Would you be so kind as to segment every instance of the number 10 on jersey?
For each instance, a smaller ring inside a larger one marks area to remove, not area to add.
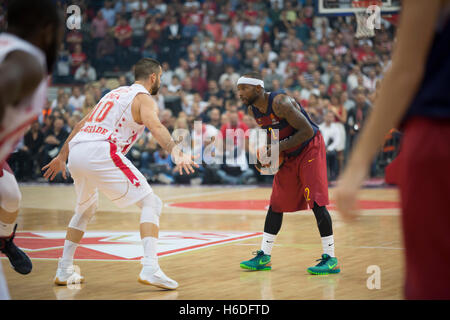
[[[87,121],[88,122],[100,122],[104,120],[108,113],[110,111],[114,104],[112,101],[107,101],[106,103],[101,101],[94,109],[91,114]]]

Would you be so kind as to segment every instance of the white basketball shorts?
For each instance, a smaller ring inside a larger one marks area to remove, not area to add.
[[[139,201],[152,192],[152,190],[146,179],[132,163],[117,149],[116,145],[107,141],[92,141],[79,143],[71,146],[68,161],[68,167],[74,182],[77,198],[77,204],[82,206],[92,199],[97,198],[98,189],[119,207],[122,208],[133,204]]]

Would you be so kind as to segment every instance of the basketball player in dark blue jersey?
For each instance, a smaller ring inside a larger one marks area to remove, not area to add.
[[[395,180],[399,186],[401,196],[403,241],[405,246],[405,280],[404,291],[406,299],[450,299],[450,238],[449,234],[450,222],[450,63],[450,1],[407,0],[402,2],[402,11],[397,34],[397,44],[393,55],[391,69],[386,73],[370,116],[335,191],[337,208],[345,219],[351,220],[355,218],[355,206],[358,190],[367,174],[371,162],[376,153],[381,147],[386,133],[392,128],[399,126],[404,133],[401,150],[397,158],[391,163],[397,168],[392,171],[396,176],[388,179]]]
[[[279,151],[282,159],[284,159],[274,177],[269,209],[266,216],[263,237],[260,250],[256,252],[256,257],[249,260],[241,262],[240,266],[245,269],[256,270],[271,270],[271,252],[277,235],[281,227],[283,212],[292,212],[311,208],[315,216],[322,241],[323,253],[317,265],[306,269],[311,274],[320,275],[340,272],[337,259],[334,253],[334,241],[331,217],[326,207],[329,203],[325,143],[317,125],[311,121],[308,115],[299,104],[282,90],[269,93],[264,91],[264,84],[259,73],[250,73],[241,77],[236,84],[240,100],[248,107],[248,113],[255,118],[259,126],[267,131],[268,137],[278,131]]]

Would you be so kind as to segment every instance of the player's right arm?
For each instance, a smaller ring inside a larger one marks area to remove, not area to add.
[[[43,175],[43,178],[53,180],[59,172],[62,172],[63,178],[66,179],[66,162],[68,158],[69,152],[69,143],[73,138],[83,127],[85,123],[90,116],[93,111],[92,109],[82,120],[75,125],[72,131],[66,140],[63,146],[58,154],[51,162],[44,166],[41,170],[45,171]]]
[[[179,149],[168,130],[160,121],[158,115],[158,108],[154,100],[148,94],[141,94],[136,96],[135,101],[138,105],[139,111],[138,115],[139,119],[150,131],[153,136],[163,149],[164,148],[172,156],[179,168],[179,173],[182,174],[184,170],[188,174],[195,172],[192,166],[198,167],[198,165],[192,161],[192,157],[185,154]]]
[[[38,86],[44,77],[46,72],[35,57],[26,52],[17,50],[9,53],[5,59],[0,65],[0,121],[3,120],[3,116],[7,106],[15,107],[23,99],[31,95]]]

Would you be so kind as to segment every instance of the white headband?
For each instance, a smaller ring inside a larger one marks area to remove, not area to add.
[[[237,82],[237,85],[241,84],[245,84],[254,85],[254,86],[259,85],[263,88],[264,88],[264,83],[263,81],[258,79],[245,77],[243,76],[242,78],[241,76]]]

